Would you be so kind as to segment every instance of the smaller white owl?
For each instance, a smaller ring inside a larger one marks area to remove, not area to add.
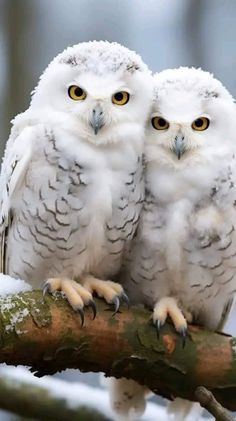
[[[124,286],[133,302],[146,304],[153,309],[153,321],[159,333],[168,316],[172,319],[176,330],[182,335],[184,344],[186,338],[187,322],[193,320],[211,329],[222,328],[222,324],[226,319],[225,309],[230,309],[236,290],[236,108],[233,98],[220,82],[210,74],[199,69],[189,68],[180,68],[161,72],[154,76],[155,90],[155,100],[147,129],[145,153],[145,185],[146,189],[145,200],[137,235],[133,244],[125,271],[120,278],[125,279]],[[182,420],[186,418],[191,405],[178,400],[173,409],[175,413],[174,419]],[[125,399],[122,388],[113,401]]]
[[[145,122],[150,108],[153,94],[151,73],[136,53],[116,43],[94,41],[80,44],[70,47],[56,57],[49,65],[41,77],[28,109],[14,119],[12,132],[8,141],[3,162],[0,181],[1,223],[0,228],[1,246],[1,271],[14,277],[26,280],[38,289],[47,280],[45,291],[63,291],[72,307],[80,313],[83,323],[85,306],[92,306],[95,317],[96,311],[92,293],[96,293],[118,309],[120,299],[126,299],[122,286],[111,280],[120,268],[126,246],[132,240],[138,221],[144,195],[142,158]]]

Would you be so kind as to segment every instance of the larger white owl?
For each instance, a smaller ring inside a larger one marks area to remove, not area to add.
[[[233,98],[220,82],[210,74],[199,69],[189,68],[180,68],[173,70],[166,70],[155,76],[155,100],[147,130],[145,158],[146,162],[146,195],[137,237],[135,238],[125,276],[125,288],[133,302],[146,304],[153,309],[153,321],[159,333],[168,315],[171,319],[177,331],[185,338],[188,321],[193,320],[211,329],[222,328],[221,322],[226,318],[225,309],[229,308],[236,290],[236,109]],[[120,412],[131,408],[132,401],[128,404],[123,391],[129,387],[123,379],[111,387],[117,392],[112,395],[113,407],[119,407]],[[190,407],[188,403],[174,419],[187,420],[187,413]],[[138,409],[144,407],[139,385],[138,399],[132,398]],[[173,409],[177,411],[180,406],[175,403]]]
[[[109,303],[114,303],[117,311],[120,298],[125,297],[122,286],[108,280],[120,269],[124,249],[133,236],[138,222],[143,196],[142,163],[144,128],[153,95],[150,71],[137,54],[116,43],[94,41],[76,45],[59,54],[49,65],[41,77],[38,85],[33,94],[31,104],[25,112],[14,119],[12,132],[7,143],[0,179],[1,211],[1,271],[14,277],[26,280],[38,289],[47,281],[47,291],[62,290],[74,309],[79,311],[83,320],[83,306],[90,305],[95,309],[91,293],[95,292]]]

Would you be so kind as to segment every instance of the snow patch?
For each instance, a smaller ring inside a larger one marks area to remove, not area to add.
[[[15,279],[7,275],[5,275],[1,273],[0,276],[0,297],[4,297],[8,295],[11,295],[32,290],[32,287],[23,280],[19,279]]]
[[[24,318],[30,314],[28,309],[27,308],[20,310],[11,316],[10,320],[10,324],[5,327],[6,332],[13,331],[15,328],[16,323],[22,322]],[[18,329],[18,334],[23,332]]]

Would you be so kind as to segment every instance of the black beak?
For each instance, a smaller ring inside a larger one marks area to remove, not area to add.
[[[178,159],[179,160],[186,150],[185,145],[184,138],[185,137],[181,135],[177,135],[175,138],[173,152],[177,155]]]
[[[101,107],[100,104],[96,105],[92,111],[92,114],[90,122],[91,125],[94,130],[95,135],[97,135],[98,131],[104,126],[104,115],[102,107]]]

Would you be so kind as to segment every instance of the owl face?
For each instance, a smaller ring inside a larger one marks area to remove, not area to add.
[[[231,96],[221,84],[208,73],[197,69],[180,68],[180,69],[165,71],[154,77],[155,83],[155,99],[150,119],[148,124],[147,145],[151,146],[151,153],[163,160],[176,166],[189,165],[194,160],[198,160],[204,157],[213,157],[228,148],[233,141],[235,130],[235,119],[236,115],[235,105]]]
[[[144,130],[145,123],[151,105],[152,91],[152,79],[149,71],[136,54],[117,44],[111,44],[106,42],[83,43],[65,51],[48,68],[42,78],[32,100],[31,107],[46,107],[70,116],[77,127],[79,136],[96,145],[122,141],[126,141],[129,136]]]

